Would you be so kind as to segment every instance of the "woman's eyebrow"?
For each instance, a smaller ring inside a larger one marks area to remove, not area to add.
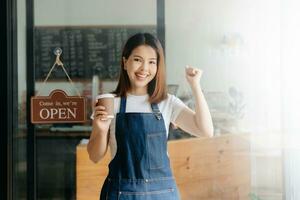
[[[143,58],[141,56],[137,55],[132,55],[135,57],[140,57]]]
[[[133,57],[138,57],[144,59],[142,56],[137,55],[133,55]],[[149,58],[149,60],[153,60],[152,59],[156,60],[158,58]]]

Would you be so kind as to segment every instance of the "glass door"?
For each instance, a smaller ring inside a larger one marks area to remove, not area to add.
[[[158,36],[157,15],[157,6],[155,1],[118,1],[90,0],[86,1],[70,0],[57,1],[49,0],[36,0],[33,8],[34,16],[34,52],[33,56],[35,76],[34,81],[36,93],[42,96],[47,96],[55,89],[62,89],[70,96],[75,96],[79,93],[87,98],[86,115],[87,120],[85,124],[63,123],[42,125],[38,123],[35,127],[36,155],[36,184],[37,199],[76,199],[76,147],[90,137],[91,123],[90,116],[92,112],[92,98],[99,93],[109,92],[115,89],[119,71],[122,45],[129,36],[137,32],[150,32]],[[44,82],[55,60],[54,49],[58,47],[62,49],[61,60],[74,85],[71,84],[61,67],[55,67],[46,82]]]

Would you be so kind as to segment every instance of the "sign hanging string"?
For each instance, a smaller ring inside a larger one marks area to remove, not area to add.
[[[73,82],[67,72],[63,64],[60,59],[60,55],[62,54],[62,50],[60,48],[56,48],[54,51],[55,56],[56,54],[56,59],[53,65],[47,75],[43,82],[43,84],[41,88],[37,93],[36,96],[38,96],[39,95],[41,90],[44,89],[45,86],[47,81],[50,76],[52,72],[56,65],[57,66],[61,66],[68,79],[71,84],[75,89],[78,96],[80,97],[80,94],[78,90],[75,86]]]

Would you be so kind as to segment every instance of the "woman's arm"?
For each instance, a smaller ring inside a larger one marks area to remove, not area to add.
[[[182,110],[175,121],[176,125],[185,131],[193,135],[198,136],[203,136],[212,137],[214,132],[213,125],[211,115],[206,101],[201,89],[200,80],[202,73],[200,69],[190,67],[186,69],[186,77],[191,87],[195,101],[195,112],[187,107]]]
[[[96,163],[104,157],[106,153],[108,148],[109,136],[109,128],[111,121],[112,120],[107,118],[107,112],[104,111],[106,107],[100,106],[96,106],[95,109],[93,122],[92,127],[92,132],[90,136],[89,142],[87,146],[87,150],[90,158],[94,163]]]
[[[109,134],[99,130],[98,131],[96,127],[95,129],[93,124],[92,132],[87,146],[87,150],[89,155],[90,160],[91,160],[95,163],[96,163],[102,159],[105,155],[107,151],[108,147],[108,143],[109,139],[108,136]]]

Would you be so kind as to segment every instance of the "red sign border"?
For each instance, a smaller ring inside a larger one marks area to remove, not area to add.
[[[58,89],[52,90],[49,96],[32,96],[31,99],[30,110],[31,108],[31,123],[34,124],[44,124],[61,123],[85,123],[87,121],[86,114],[86,97],[82,96],[68,96],[65,91]],[[85,101],[83,101],[84,107],[84,119],[80,121],[34,121],[33,118],[33,100],[36,99],[51,99],[53,94],[56,92],[60,92],[63,93],[65,97],[69,99],[76,98],[76,99],[81,98]]]

